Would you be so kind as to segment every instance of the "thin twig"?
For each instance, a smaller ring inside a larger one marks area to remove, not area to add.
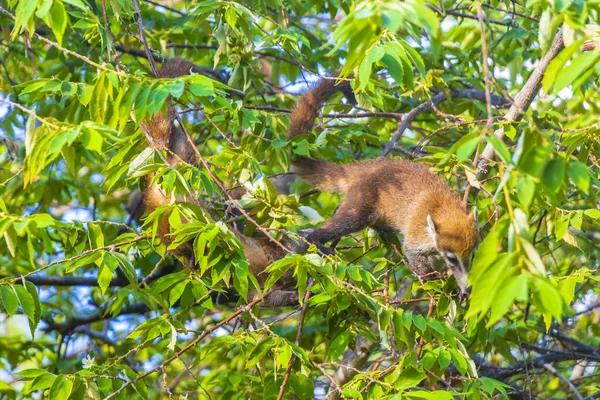
[[[152,57],[152,52],[149,46],[145,35],[143,22],[139,5],[138,0],[132,0],[136,13],[138,27],[140,38],[147,56],[153,74],[156,78],[158,75],[158,69],[155,62],[153,55]]]
[[[108,17],[106,4],[106,0],[101,0],[101,3],[103,14],[105,26],[105,30],[107,31],[110,41],[109,45],[111,50],[114,52],[115,58],[115,65],[117,72],[121,73],[120,64],[120,60],[119,55],[114,46],[115,42],[114,36],[111,29]],[[110,59],[110,52],[109,54],[109,61]]]
[[[568,379],[554,367],[551,364],[547,363],[542,365],[544,366],[543,367],[552,373],[556,376],[561,380],[566,383],[571,390],[579,400],[583,400],[583,397],[572,382]]]
[[[85,62],[90,65],[103,71],[108,71],[110,69],[93,61],[88,58],[68,49],[61,46],[59,44],[48,39],[33,31],[33,36],[51,46],[56,48],[61,51],[67,54],[77,58]],[[15,16],[7,10],[0,6],[0,11],[12,19],[16,20]],[[127,77],[126,73],[116,71],[112,71],[118,75],[122,77]]]
[[[176,13],[182,16],[186,16],[187,15],[186,13],[176,9],[159,3],[151,0],[143,0],[146,1],[148,3],[158,7],[160,7],[164,9],[173,12],[171,13]]]
[[[479,21],[481,40],[482,50],[482,54],[483,60],[482,60],[485,83],[486,109],[488,118],[486,128],[491,129],[493,125],[493,118],[491,100],[491,89],[490,74],[488,62],[488,56],[487,43],[485,35],[484,18],[483,10],[482,9],[481,4],[478,0],[476,3],[477,9],[477,14]]]
[[[211,327],[206,329],[204,332],[191,342],[180,350],[157,366],[125,383],[117,390],[104,399],[108,400],[117,396],[127,387],[152,374],[169,364],[194,347],[208,335],[229,322],[236,318],[241,314],[257,304],[270,294],[272,290],[270,290],[263,296],[257,298],[248,304],[239,308],[228,317],[217,323]]]
[[[414,108],[403,116],[400,124],[388,143],[383,150],[378,158],[378,160],[386,156],[392,149],[415,118],[420,114],[431,109],[433,105],[438,104],[447,98],[446,93],[440,92],[428,100]],[[465,98],[482,101],[485,97],[485,94],[478,90],[468,89],[463,90],[450,90],[449,95],[450,98]],[[506,104],[506,100],[499,96],[494,95],[489,97],[492,105],[501,105]]]
[[[564,46],[562,30],[558,30],[550,49],[540,61],[519,93],[511,106],[505,116],[505,120],[509,122],[516,122],[520,121],[541,88],[541,81],[550,63],[562,50]],[[482,153],[477,167],[479,171],[477,178],[480,181],[486,177],[489,172],[487,168],[489,161],[494,159],[495,150],[492,144],[488,142]],[[494,132],[495,136],[500,139],[504,139],[505,135],[503,127]]]
[[[40,117],[32,110],[25,107],[20,104],[1,98],[0,99],[0,103],[3,103],[11,106],[17,108],[23,112],[31,116],[40,122],[49,127],[53,129],[59,129],[59,126],[48,121],[44,118]]]
[[[311,293],[309,289],[312,284],[312,277],[308,282],[305,295],[303,300],[302,309],[297,329],[295,341],[296,346],[299,346],[305,319],[308,303]],[[285,393],[285,389],[291,373],[292,368],[296,358],[295,353],[291,357],[286,370],[282,384],[281,384],[277,400],[281,400]]]
[[[267,230],[255,221],[232,197],[227,190],[213,173],[210,168],[207,162],[198,150],[193,141],[183,122],[178,114],[174,113],[177,120],[188,141],[189,144],[204,167],[210,177],[213,181],[225,195],[234,207],[249,221],[257,227],[265,236],[288,254],[292,254],[292,251],[290,250],[279,241],[272,237]]]

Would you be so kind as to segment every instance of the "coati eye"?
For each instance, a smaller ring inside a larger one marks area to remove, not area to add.
[[[446,257],[448,261],[449,262],[454,265],[458,265],[459,263],[458,257],[453,253],[451,252],[446,252]]]

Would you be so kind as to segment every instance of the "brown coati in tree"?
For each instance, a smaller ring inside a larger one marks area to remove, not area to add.
[[[194,165],[198,164],[194,150],[185,133],[174,126],[175,116],[173,107],[170,107],[167,115],[161,112],[157,113],[148,121],[142,122],[141,127],[145,135],[149,146],[166,150],[166,161],[171,166],[175,166],[182,161]],[[263,237],[248,237],[237,231],[233,230],[243,247],[251,270],[262,286],[267,276],[264,271],[268,265],[285,256],[286,252],[269,238]],[[149,173],[146,177],[146,184],[143,193],[143,200],[145,211],[151,213],[159,207],[172,204],[172,197],[166,195],[159,185],[153,181],[154,175]],[[174,78],[194,73],[196,67],[193,63],[177,58],[166,60],[156,77],[163,78]],[[167,247],[174,241],[170,234],[169,211],[161,217],[157,231],[157,235]],[[195,267],[193,247],[192,243],[184,243],[174,249],[170,250],[171,254],[182,256],[189,261],[191,269]],[[291,274],[284,275],[280,281],[281,285],[292,282]],[[292,248],[293,242],[285,240],[285,245]],[[269,303],[273,305],[278,300],[270,299]]]
[[[330,241],[337,241],[343,236],[369,227],[384,233],[402,233],[404,251],[414,272],[424,279],[432,279],[435,275],[434,265],[440,256],[455,276],[461,292],[465,293],[467,286],[467,274],[472,254],[478,240],[476,213],[468,214],[458,195],[440,178],[432,173],[424,165],[400,159],[382,159],[378,161],[360,162],[345,165],[298,156],[292,164],[292,169],[300,178],[319,190],[343,194],[344,199],[332,217],[324,224],[306,236],[307,240],[320,246]],[[302,96],[296,108],[291,114],[290,139],[310,131],[321,107],[336,91],[336,79],[324,79],[313,88]]]

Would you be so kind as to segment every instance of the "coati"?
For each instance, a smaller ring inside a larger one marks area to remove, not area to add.
[[[345,165],[302,157],[297,157],[292,163],[292,170],[303,180],[320,190],[344,194],[343,201],[330,219],[305,237],[308,241],[319,245],[338,240],[343,236],[369,227],[384,233],[402,233],[404,251],[415,274],[425,280],[433,278],[435,259],[440,256],[456,277],[460,291],[464,294],[467,288],[467,271],[478,237],[475,212],[469,215],[458,196],[443,180],[429,171],[425,166],[410,161],[395,159],[382,159],[378,161],[362,162]],[[325,79],[303,95],[291,116],[289,139],[310,132],[321,106],[338,90],[335,79]],[[348,85],[346,81],[338,85]]]
[[[197,162],[195,153],[185,134],[174,126],[175,114],[174,108],[170,107],[167,116],[160,111],[149,120],[141,123],[141,127],[145,134],[148,146],[161,148],[167,150],[166,162],[172,167],[182,161],[196,166]],[[264,237],[248,237],[234,230],[244,249],[251,270],[262,286],[267,277],[264,271],[268,265],[285,256],[285,251],[268,238]],[[143,193],[143,200],[145,211],[150,213],[159,207],[171,204],[172,197],[166,195],[157,183],[153,182],[153,173],[145,176],[146,184]],[[175,78],[195,72],[196,64],[177,58],[172,58],[164,62],[157,77],[162,78]],[[170,225],[168,219],[168,211],[161,219],[157,232],[158,236],[167,247],[173,242],[170,232]],[[190,261],[190,267],[195,268],[194,253],[191,243],[184,243],[171,251],[172,254],[181,256]],[[282,279],[284,283],[291,281],[291,276],[284,275]]]

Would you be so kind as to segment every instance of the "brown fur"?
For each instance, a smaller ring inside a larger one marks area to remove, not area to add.
[[[328,100],[334,94],[339,91],[343,92],[347,100],[353,104],[356,102],[348,81],[337,82],[335,79],[324,79],[317,84],[314,88],[303,95],[297,106],[290,115],[291,122],[289,136],[291,139],[297,135],[308,133],[314,125],[314,121],[318,113],[324,102]]]
[[[167,118],[163,112],[158,113],[148,122],[143,122],[142,127],[147,135],[148,145],[168,149],[166,158],[169,165],[175,166],[182,160],[191,164],[197,163],[195,153],[185,134],[173,125],[175,116],[170,109]],[[234,231],[244,248],[250,269],[261,284],[267,279],[264,271],[271,263],[285,255],[283,250],[269,239],[265,237],[257,238],[248,237],[238,232]],[[167,196],[157,183],[152,183],[153,175],[147,175],[146,180],[146,188],[144,192],[144,205],[147,212],[151,212],[159,207],[171,204],[173,200],[172,196]],[[188,74],[194,70],[194,64],[187,61],[175,58],[164,63],[158,75],[162,78],[173,78]],[[162,242],[168,247],[173,241],[170,232],[170,225],[168,219],[169,211],[160,220],[157,233]],[[193,248],[191,243],[185,243],[170,252],[176,255],[180,255],[193,262]],[[293,281],[290,273],[281,278],[285,282]]]
[[[375,162],[362,162],[344,165],[300,157],[293,164],[293,168],[300,178],[321,190],[344,194],[344,200],[330,220],[307,236],[308,241],[319,244],[337,240],[343,236],[370,227],[382,232],[400,232],[403,237],[403,247],[411,265],[419,276],[434,272],[430,257],[437,254],[454,253],[466,267],[470,264],[470,256],[477,243],[477,228],[473,215],[468,215],[456,193],[441,179],[432,173],[423,165],[404,160],[386,159]],[[312,128],[320,106],[335,92],[335,81],[325,80],[303,96],[291,118],[290,137],[307,132]],[[429,215],[435,224],[433,232],[428,223]]]
[[[168,150],[166,157],[168,164],[175,167],[181,160],[193,164],[197,161],[185,134],[173,125],[175,117],[174,110],[169,109],[167,118],[162,111],[153,116],[151,120],[142,122],[141,126],[145,133],[148,145]],[[144,193],[144,205],[147,212],[151,212],[159,207],[169,205],[173,200],[172,196],[167,196],[157,184],[152,182],[155,175],[150,174],[146,176],[146,187]],[[158,78],[174,78],[188,74],[192,71],[194,64],[178,58],[174,58],[165,62],[159,71]],[[162,242],[168,247],[172,243],[173,239],[170,234],[170,226],[168,219],[170,213],[166,212],[161,218],[157,233]],[[193,250],[191,244],[186,243],[172,250],[173,254],[183,256],[188,259],[193,260]]]

